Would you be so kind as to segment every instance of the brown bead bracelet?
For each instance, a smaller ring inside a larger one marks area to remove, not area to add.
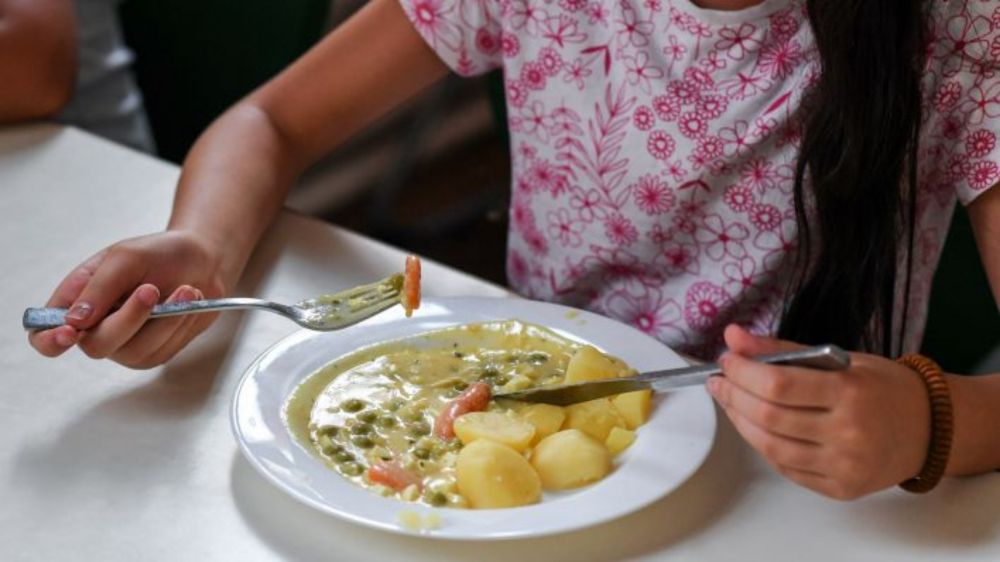
[[[915,493],[925,493],[937,486],[943,476],[948,463],[954,432],[952,403],[948,385],[940,366],[932,360],[918,354],[907,354],[896,360],[918,373],[925,383],[930,398],[930,438],[926,459],[919,474],[901,483],[900,487],[907,491]]]

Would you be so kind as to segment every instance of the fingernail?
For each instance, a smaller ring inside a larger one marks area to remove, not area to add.
[[[76,343],[75,333],[74,331],[74,335],[70,335],[64,330],[59,330],[54,335],[54,341],[59,347],[66,348],[70,347]]]
[[[78,302],[68,311],[65,318],[80,321],[86,320],[93,313],[93,308],[91,304],[86,302]]]
[[[159,290],[153,285],[146,284],[140,287],[136,290],[136,295],[140,302],[147,307],[151,307],[155,306],[159,299]]]
[[[198,294],[195,289],[189,286],[181,286],[170,299],[170,302],[187,302],[189,301],[198,300]]]

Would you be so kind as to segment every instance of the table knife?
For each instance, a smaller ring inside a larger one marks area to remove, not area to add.
[[[685,387],[704,384],[709,377],[722,375],[721,367],[716,363],[688,367],[646,372],[635,376],[531,389],[513,392],[497,393],[493,398],[545,403],[563,406],[626,392],[648,389],[658,392],[663,392]],[[845,370],[850,364],[850,357],[845,351],[834,345],[821,345],[794,351],[753,357],[755,361],[773,364],[792,365],[827,371]]]

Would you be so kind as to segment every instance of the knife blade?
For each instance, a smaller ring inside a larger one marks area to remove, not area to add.
[[[535,388],[520,391],[495,394],[493,398],[550,404],[563,406],[626,392],[649,389],[659,393],[685,387],[703,384],[709,377],[722,375],[721,367],[716,363],[702,365],[647,372],[631,377],[619,378],[556,386]],[[821,345],[794,351],[753,357],[755,361],[773,364],[793,365],[828,371],[840,371],[850,366],[850,357],[845,351],[834,345]]]

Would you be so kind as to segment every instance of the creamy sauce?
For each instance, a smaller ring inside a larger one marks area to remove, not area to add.
[[[497,392],[562,383],[568,361],[579,345],[541,326],[511,321],[458,326],[395,342],[381,344],[344,356],[310,376],[295,390],[285,408],[286,420],[294,436],[335,470],[352,481],[382,495],[436,506],[465,507],[465,500],[457,492],[453,465],[461,443],[456,439],[444,441],[432,435],[433,423],[439,411],[473,381],[485,381]],[[365,469],[380,460],[395,460],[421,479],[422,494],[412,488],[398,492],[367,481]],[[490,410],[506,410],[510,405],[491,403]]]
[[[353,319],[372,302],[395,296],[402,298],[402,291],[404,278],[402,274],[395,274],[376,282],[359,286],[341,292],[323,295],[300,302],[298,306],[312,310],[315,315],[315,320],[327,323]]]

